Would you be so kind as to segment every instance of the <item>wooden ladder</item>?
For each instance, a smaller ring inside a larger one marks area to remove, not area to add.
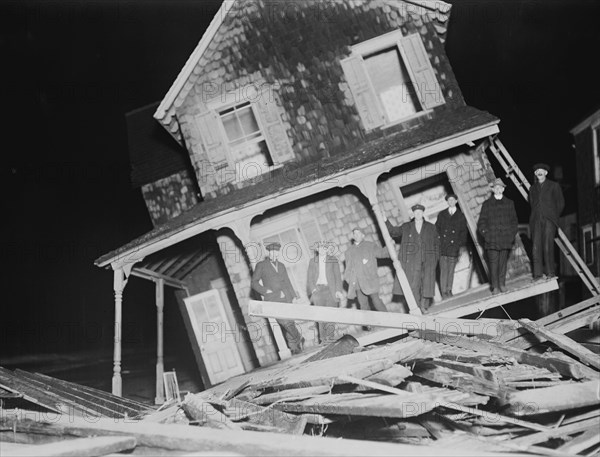
[[[586,286],[594,297],[600,295],[600,285],[583,260],[568,239],[560,227],[558,226],[555,241],[561,251],[578,274]],[[506,173],[506,177],[510,178],[524,198],[528,200],[530,184],[502,143],[497,137],[490,137],[488,146]]]

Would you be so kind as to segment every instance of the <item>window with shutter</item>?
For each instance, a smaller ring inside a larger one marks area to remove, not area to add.
[[[409,119],[444,103],[444,99],[419,33],[403,37],[400,31],[395,31],[356,45],[352,49],[352,55],[341,62],[348,84],[355,100],[356,106],[364,126],[367,131],[378,127],[392,125]]]
[[[236,180],[250,179],[269,172],[294,158],[293,150],[280,114],[280,110],[274,99],[274,95],[271,90],[252,101],[246,100],[240,103],[217,106],[213,103],[209,111],[200,114],[195,117],[197,128],[208,156],[208,160],[215,166],[223,165],[228,166],[234,170]]]

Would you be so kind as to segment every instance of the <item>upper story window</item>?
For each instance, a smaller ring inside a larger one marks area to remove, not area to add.
[[[404,37],[398,30],[353,46],[351,56],[341,62],[348,83],[365,129],[369,130],[398,123],[445,103],[440,87],[419,34],[414,34]]]
[[[262,132],[250,102],[246,102],[226,109],[219,112],[219,114],[225,133],[230,151],[230,155],[236,163],[243,167],[260,169],[257,165],[271,167],[273,164],[269,151],[266,140]]]
[[[223,103],[221,97],[217,97],[206,104],[207,110],[194,116],[194,124],[208,161],[213,168],[218,170],[226,168],[231,172],[221,174],[229,180],[223,184],[233,181],[242,181],[268,172],[284,163],[294,159],[294,153],[281,116],[282,111],[276,102],[275,92],[270,87],[250,97],[239,97],[232,103]]]

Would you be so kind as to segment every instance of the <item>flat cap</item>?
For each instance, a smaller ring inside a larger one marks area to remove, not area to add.
[[[422,205],[420,204],[416,204],[412,206],[411,209],[413,212],[417,210],[425,211],[425,207]]]
[[[539,169],[542,169],[548,172],[550,171],[550,167],[548,164],[544,163],[538,163],[533,166],[533,170],[535,171]]]
[[[492,188],[498,185],[501,186],[505,188],[506,186],[506,185],[501,178],[497,178],[492,182],[490,183],[490,187]]]
[[[270,242],[272,243],[268,243],[265,247],[268,251],[276,250],[280,250],[281,248],[281,244],[278,242]]]

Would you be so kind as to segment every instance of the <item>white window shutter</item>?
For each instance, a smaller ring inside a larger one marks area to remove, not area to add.
[[[398,41],[398,46],[402,57],[411,76],[412,81],[421,103],[424,109],[430,109],[445,103],[441,88],[437,80],[421,38],[419,34],[415,33],[407,36]]]
[[[381,109],[375,92],[370,82],[363,60],[361,56],[352,56],[342,60],[341,63],[345,76],[355,101],[356,106],[364,126],[367,131],[380,127],[384,122],[384,115]]]
[[[274,165],[291,161],[295,158],[291,143],[284,125],[281,118],[281,111],[276,102],[273,90],[264,90],[261,94],[258,100],[253,103],[255,113],[258,117],[262,132],[267,144]]]
[[[227,163],[228,148],[227,141],[222,131],[220,116],[214,111],[209,111],[196,115],[194,118],[196,126],[199,132],[210,163],[215,165]]]

